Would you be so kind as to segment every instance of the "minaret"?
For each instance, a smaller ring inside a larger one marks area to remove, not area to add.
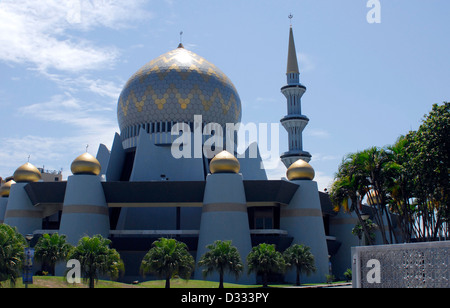
[[[288,168],[299,159],[309,162],[311,159],[311,154],[303,150],[302,133],[309,121],[309,120],[306,116],[302,115],[301,106],[301,99],[306,90],[306,87],[300,83],[300,77],[292,26],[291,24],[289,38],[289,45],[287,69],[287,85],[281,88],[281,91],[285,96],[287,100],[287,110],[288,114],[280,121],[284,128],[287,130],[289,138],[289,151],[281,155],[281,159],[284,164]],[[291,14],[289,18],[293,18]]]

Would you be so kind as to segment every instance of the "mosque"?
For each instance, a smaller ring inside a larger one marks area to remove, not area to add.
[[[157,238],[170,237],[186,243],[197,262],[206,251],[206,246],[217,240],[231,240],[244,261],[252,247],[264,242],[274,244],[280,252],[295,243],[309,246],[314,256],[317,271],[309,277],[302,277],[302,282],[323,282],[326,275],[332,273],[339,278],[347,268],[351,268],[350,247],[358,244],[358,239],[350,233],[357,221],[352,215],[334,213],[327,193],[318,192],[314,169],[310,164],[311,154],[303,150],[302,133],[310,120],[302,113],[301,106],[306,87],[301,84],[292,26],[289,32],[287,71],[287,84],[280,89],[287,102],[287,114],[281,121],[289,136],[289,150],[280,157],[287,169],[286,179],[268,180],[257,145],[251,144],[245,153],[237,153],[236,130],[217,135],[210,124],[224,126],[239,123],[241,119],[241,103],[238,92],[229,78],[218,68],[204,58],[186,49],[183,45],[158,57],[144,65],[126,83],[118,99],[117,115],[120,133],[116,133],[111,149],[101,144],[96,157],[85,153],[76,158],[71,165],[72,174],[66,181],[44,182],[40,170],[29,163],[20,166],[1,188],[0,209],[0,222],[16,227],[22,235],[33,234],[35,238],[45,233],[57,232],[66,235],[69,242],[75,245],[82,236],[100,234],[111,239],[113,248],[118,250],[125,264],[124,282],[140,280],[139,268],[142,258]],[[199,151],[188,146],[190,141],[196,140],[205,146],[212,139],[217,142],[206,151]],[[255,284],[259,277],[243,275],[237,283]],[[291,270],[277,280],[295,283],[295,272]],[[174,145],[186,154],[178,158],[173,155]],[[202,279],[200,268],[194,272],[194,279]],[[252,146],[257,148],[255,158],[249,155]],[[235,282],[235,277],[227,277],[226,281]]]

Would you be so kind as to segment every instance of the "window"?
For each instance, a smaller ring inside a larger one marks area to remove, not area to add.
[[[271,217],[255,217],[255,229],[273,229],[273,218]]]
[[[267,229],[279,229],[279,207],[250,207],[249,210],[249,223],[250,229],[260,229],[258,230]]]

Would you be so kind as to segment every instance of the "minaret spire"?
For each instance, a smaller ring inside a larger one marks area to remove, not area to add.
[[[288,114],[281,120],[281,123],[288,133],[289,139],[289,151],[281,155],[281,159],[287,168],[299,159],[302,159],[308,163],[311,159],[311,154],[303,150],[303,145],[302,132],[309,122],[309,120],[306,116],[302,115],[301,106],[301,99],[307,88],[300,83],[300,76],[294,39],[293,29],[291,23],[289,35],[289,43],[287,67],[287,85],[281,88],[281,91],[287,99],[287,110]],[[288,16],[292,20],[293,15],[292,14]]]
[[[292,26],[292,24],[290,28],[289,41],[288,57],[287,70],[287,74],[294,73],[298,73],[299,75],[299,71],[297,57],[295,44]]]

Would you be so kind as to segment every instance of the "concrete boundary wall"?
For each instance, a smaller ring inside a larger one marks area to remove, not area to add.
[[[352,282],[353,288],[450,288],[450,269],[449,265],[450,255],[450,241],[444,241],[442,242],[410,243],[411,244],[388,245],[357,247],[352,247],[351,251],[352,259]]]

